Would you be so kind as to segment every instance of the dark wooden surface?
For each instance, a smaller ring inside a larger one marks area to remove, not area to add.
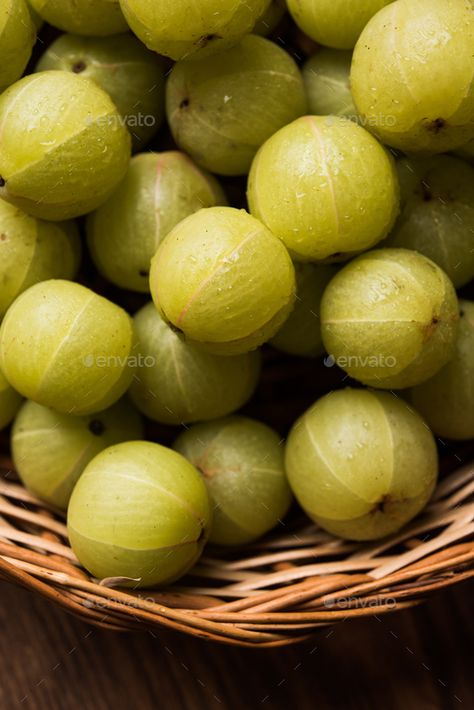
[[[0,582],[0,709],[7,710],[19,707],[50,710],[145,710],[161,708],[168,710],[213,710],[226,707],[232,710],[270,707],[300,710],[340,709],[349,710],[424,710],[474,707],[472,584],[440,595],[422,607],[384,617],[344,623],[322,632],[312,642],[289,649],[266,651],[235,649],[197,641],[173,634],[117,634],[97,630],[67,615],[28,592]]]

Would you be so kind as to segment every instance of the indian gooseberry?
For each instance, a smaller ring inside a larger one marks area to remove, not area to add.
[[[301,74],[296,64],[287,52],[272,42],[259,36],[249,35],[237,45],[221,53],[217,62],[213,56],[194,62],[179,62],[174,66],[168,81],[166,95],[166,109],[173,136],[180,147],[191,155],[196,162],[212,172],[227,175],[247,174],[253,158],[261,144],[280,128],[306,112],[306,100]]]
[[[42,18],[38,13],[33,7],[30,0],[25,0],[30,13],[30,15],[37,32],[39,32],[43,26],[44,22]]]
[[[459,319],[458,303],[454,287],[442,269],[425,256],[407,249],[380,249],[361,255],[338,272],[324,292],[321,305],[322,337],[326,350],[335,362],[352,377],[366,384],[385,389],[410,387],[430,378],[453,356]]]
[[[81,254],[81,245],[78,229],[74,221],[58,223],[41,221],[29,216],[16,207],[0,199],[0,320],[17,296],[35,283],[56,278],[73,279],[78,270]]]
[[[89,36],[105,36],[127,31],[128,27],[120,8],[119,0],[29,0],[31,6],[41,17],[46,22],[66,32]]]
[[[14,204],[33,216],[54,221],[67,219],[89,212],[104,202],[125,174],[130,156],[130,135],[110,97],[92,81],[73,73],[62,71],[45,71],[25,77],[6,90],[0,97],[0,197]]]
[[[201,210],[182,221],[171,231],[162,243],[152,261],[150,283],[154,302],[164,319],[191,341],[209,351],[225,355],[239,354],[256,348],[275,334],[291,311],[295,296],[295,273],[289,254],[282,243],[260,222],[243,210],[226,207],[214,207]]]
[[[0,93],[20,78],[31,56],[32,50],[36,37],[36,30],[28,7],[25,0],[1,0],[0,5]]]
[[[257,21],[269,6],[270,0],[199,0],[199,4],[192,0],[161,0],[159,6],[150,0],[120,0],[121,8],[130,27],[142,42],[150,49],[175,60],[191,59],[217,53],[237,43],[245,35],[251,32]]]
[[[210,541],[222,545],[238,545],[254,541],[280,523],[287,512],[292,498],[284,467],[284,449],[279,435],[263,423],[245,417],[234,416],[195,425],[180,434],[173,447],[186,457],[201,473],[206,483],[214,511]]]
[[[423,509],[432,494],[437,480],[438,464],[435,441],[428,427],[419,415],[401,399],[392,394],[348,388],[333,392],[319,399],[294,425],[287,442],[285,461],[289,481],[294,494],[310,518],[326,530],[340,537],[357,540],[370,540],[384,537],[397,531]]]
[[[279,350],[292,355],[310,357],[321,355],[324,351],[321,334],[320,308],[322,296],[326,287],[336,272],[336,267],[328,265],[315,265],[308,263],[295,263],[296,281],[296,299],[294,308],[275,336],[271,339],[270,344]]]
[[[22,403],[22,398],[11,386],[4,376],[0,368],[0,431],[4,428],[12,421],[16,414]]]
[[[350,70],[352,58],[352,52],[336,50],[327,48],[322,48],[304,63],[302,74],[310,113],[316,115],[336,115],[358,121],[357,111],[353,102],[350,86]]]
[[[188,343],[163,321],[152,302],[140,310],[133,319],[139,343],[140,364],[130,390],[131,397],[138,409],[151,419],[166,424],[179,424],[205,420],[226,415],[235,411],[245,404],[256,388],[260,372],[261,359],[258,350],[226,358],[201,351]]]
[[[198,559],[208,538],[212,512],[205,484],[195,468],[180,454],[155,443],[137,441],[113,445],[97,455],[88,465],[74,488],[68,508],[68,530],[71,546],[83,566],[96,578],[121,577],[124,586],[149,587],[173,582],[190,569]]]
[[[433,431],[440,436],[460,440],[474,438],[474,302],[460,300],[460,324],[454,357],[432,378],[411,390],[411,400],[416,409],[422,414]]]
[[[107,37],[87,37],[65,34],[55,40],[41,57],[36,66],[36,71],[55,70],[70,71],[92,80],[110,95],[131,135],[135,147],[144,146],[158,130],[164,117],[164,64],[158,56],[145,48],[136,38],[129,34],[124,34]]]
[[[296,23],[307,35],[320,44],[338,49],[352,49],[363,29],[371,18],[382,8],[393,0],[359,0],[355,2],[346,0],[287,0],[289,10]]]
[[[474,169],[463,161],[452,156],[441,155],[417,160],[403,159],[397,162],[397,167],[401,189],[401,213],[387,242],[388,246],[415,249],[439,265],[447,274],[457,289],[474,278]]]
[[[110,281],[123,288],[149,293],[149,281],[150,261],[162,240],[173,227],[186,217],[202,208],[226,203],[225,195],[214,177],[202,171],[183,153],[176,151],[159,153],[143,153],[132,158],[126,176],[109,199],[87,218],[88,245],[96,267]]]
[[[384,143],[406,152],[440,153],[460,147],[474,137],[474,85],[472,81],[473,65],[472,48],[474,44],[474,14],[471,0],[398,0],[389,4],[370,20],[361,35],[354,51],[351,74],[351,85],[355,104],[367,125]]]
[[[42,500],[60,509],[65,510],[75,484],[88,463],[100,452],[107,447],[125,441],[143,438],[143,429],[140,417],[132,405],[123,399],[105,411],[86,417],[63,414],[30,401],[25,402],[17,415],[12,431],[12,455],[16,469],[24,485]]]
[[[132,321],[126,312],[116,305],[81,285],[66,280],[48,280],[32,286],[15,300],[4,318],[0,331],[0,366],[11,385],[24,396],[38,403],[64,413],[82,415],[98,412],[112,405],[123,395],[131,383],[136,363],[133,352],[136,344]]]
[[[260,220],[285,243],[295,259],[305,261],[319,261],[329,259],[346,259],[353,254],[368,249],[387,235],[394,223],[399,207],[399,189],[393,158],[370,133],[350,120],[334,116],[304,116],[283,128],[266,141],[257,153],[251,168],[248,185],[248,198],[251,213]]]
[[[267,36],[273,32],[276,29],[283,18],[287,9],[285,0],[271,0],[270,4],[266,10],[259,19],[252,31],[255,34],[262,36]]]

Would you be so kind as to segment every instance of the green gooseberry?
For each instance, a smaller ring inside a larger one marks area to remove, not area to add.
[[[259,19],[252,31],[255,34],[262,36],[267,36],[275,30],[285,15],[287,8],[285,0],[271,0],[270,4],[266,10]]]
[[[309,111],[315,115],[335,115],[358,121],[359,117],[353,101],[350,86],[350,71],[353,52],[322,48],[304,63],[302,74],[308,101]]]
[[[260,222],[243,210],[226,207],[214,207],[200,210],[179,223],[163,241],[152,261],[150,280],[152,297],[163,318],[195,344],[216,354],[231,355],[246,352],[256,348],[274,335],[290,313],[295,300],[295,273],[289,254],[282,243]]]
[[[12,454],[15,467],[24,485],[42,500],[62,510],[66,510],[72,491],[79,477],[87,465],[96,455],[109,446],[129,440],[135,440],[143,437],[143,426],[139,415],[129,402],[122,400],[110,408],[97,414],[84,417],[62,414],[31,401],[26,401],[17,415],[12,431]]]
[[[297,260],[312,261],[347,258],[353,254],[368,249],[386,236],[392,227],[399,210],[399,189],[393,158],[370,133],[350,120],[334,116],[306,116],[298,119],[273,135],[259,150],[252,164],[248,185],[249,211],[281,239]]]
[[[104,202],[124,176],[129,162],[131,147],[130,135],[110,97],[92,81],[70,72],[60,71],[47,71],[25,77],[6,90],[0,97],[0,196],[35,217],[56,221],[72,218],[89,212]]]
[[[111,35],[126,31],[128,27],[120,8],[119,0],[29,0],[30,4],[35,12],[46,22],[66,32],[89,36],[102,36]]]
[[[460,324],[454,357],[432,378],[411,390],[411,400],[416,408],[424,417],[431,428],[437,435],[457,440],[474,439],[474,303],[464,300],[460,300]]]
[[[407,249],[380,249],[361,255],[339,271],[326,288],[321,303],[322,338],[333,364],[337,364],[351,376],[365,384],[386,389],[411,387],[428,379],[453,357],[459,320],[459,307],[454,287],[442,269],[425,256]]]
[[[16,207],[0,199],[0,320],[17,296],[34,284],[45,280],[58,278],[73,279],[79,267],[81,256],[81,243],[77,226],[73,221],[58,223],[41,221],[29,216]]]
[[[210,542],[222,545],[239,545],[254,541],[275,527],[285,516],[291,503],[292,497],[284,469],[284,449],[279,435],[263,423],[244,417],[233,416],[195,425],[181,434],[174,444],[174,448],[186,457],[200,472],[205,480],[214,510]]]
[[[116,305],[81,285],[66,280],[50,280],[34,285],[18,297],[9,309],[0,328],[0,366],[10,384],[25,397],[45,406],[67,414],[84,415],[101,411],[116,402],[128,388],[133,377],[136,361],[134,353],[136,342],[132,321],[126,312]]]
[[[123,577],[123,586],[148,587],[173,582],[187,572],[198,559],[208,538],[212,512],[205,484],[195,468],[180,454],[157,444],[143,441],[134,441],[111,446],[97,455],[88,465],[74,488],[68,508],[68,530],[71,546],[83,566],[96,578]]]
[[[38,13],[33,7],[30,0],[26,0],[26,4],[27,4],[30,15],[37,32],[41,30],[44,24],[44,21]]]
[[[140,363],[130,390],[131,397],[138,409],[151,419],[166,424],[179,424],[211,419],[232,413],[245,404],[255,391],[260,374],[261,360],[259,351],[224,357],[201,351],[188,343],[164,322],[153,303],[149,303],[134,316],[134,324],[139,343],[139,357]]]
[[[148,293],[149,285],[150,262],[163,238],[184,218],[202,208],[226,203],[226,197],[214,177],[202,171],[183,153],[176,151],[159,153],[143,153],[132,158],[126,176],[106,203],[88,217],[87,224],[88,245],[96,267],[110,281],[123,288]]]
[[[433,435],[421,417],[403,400],[391,393],[348,388],[333,392],[319,399],[294,425],[287,442],[285,462],[290,485],[298,501],[312,520],[328,531],[341,537],[356,540],[373,540],[395,533],[425,507],[435,487],[438,471],[437,451]]]
[[[14,390],[4,376],[0,368],[0,430],[4,429],[14,418],[23,401],[21,396]]]
[[[253,158],[258,149],[271,135],[306,111],[306,99],[301,74],[296,64],[287,52],[269,40],[250,34],[237,45],[221,53],[217,62],[213,55],[196,62],[179,62],[174,66],[168,81],[166,95],[166,107],[169,124],[177,144],[200,165],[213,172],[225,175],[247,174]]]
[[[0,7],[0,93],[20,78],[31,56],[36,37],[36,29],[31,17],[30,12],[25,0],[2,0]]]

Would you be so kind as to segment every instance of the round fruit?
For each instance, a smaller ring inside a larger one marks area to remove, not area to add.
[[[419,160],[401,159],[397,164],[402,196],[402,211],[391,235],[387,241],[389,246],[413,249],[427,256],[441,267],[447,274],[456,288],[463,286],[474,278],[474,169],[462,160],[445,155]]]
[[[279,435],[267,426],[257,421],[242,417],[229,417],[196,425],[179,436],[173,447],[186,457],[201,473],[206,483],[214,510],[210,541],[222,545],[240,545],[257,539],[280,523],[287,512],[292,498],[284,468],[284,450]]]
[[[148,303],[133,319],[139,343],[140,364],[129,393],[138,409],[153,420],[167,424],[178,424],[205,420],[226,415],[235,411],[245,404],[256,388],[260,372],[261,357],[259,351],[228,357],[223,357],[200,351],[188,343],[164,322],[153,303]]]
[[[358,114],[353,102],[350,86],[350,71],[352,56],[351,52],[322,48],[306,62],[303,68],[303,79],[307,96],[310,113],[317,115],[336,115],[358,121]]]
[[[226,175],[247,174],[253,158],[261,144],[279,129],[306,112],[306,100],[301,74],[296,64],[287,52],[268,40],[254,35],[247,36],[236,46],[220,54],[218,61],[212,56],[197,62],[178,62],[172,70],[167,87],[167,116],[174,138],[180,147],[191,155],[197,163],[213,172]]]
[[[474,44],[474,14],[471,0],[397,0],[379,12],[368,24],[362,33],[354,52],[351,74],[351,86],[356,107],[369,128],[385,143],[406,152],[444,152],[461,146],[474,137],[474,93],[472,48]]]
[[[1,0],[0,5],[0,93],[20,78],[31,56],[32,50],[36,37],[36,30],[31,17],[30,11],[24,0]]]
[[[30,13],[31,18],[36,29],[36,32],[39,32],[43,26],[44,22],[41,17],[33,7],[30,0],[26,0],[26,4]]]
[[[270,4],[258,21],[253,29],[253,33],[263,36],[267,36],[275,30],[285,15],[287,9],[285,0],[271,0]]]
[[[460,325],[456,345],[456,350],[453,359],[440,370],[434,377],[415,388],[411,392],[411,400],[415,406],[425,418],[428,424],[437,435],[453,439],[461,440],[474,438],[474,302],[460,301]]]
[[[27,400],[16,417],[12,432],[12,455],[16,469],[24,485],[42,500],[60,509],[65,510],[76,482],[86,466],[96,455],[107,447],[125,441],[143,438],[143,428],[139,415],[129,403],[122,401],[99,414],[81,417],[59,413]]]
[[[41,221],[31,217],[12,205],[0,199],[0,320],[17,296],[35,283],[56,278],[73,279],[77,272],[81,256],[81,245],[78,229],[74,222],[55,223]]]
[[[321,334],[321,327],[320,308],[322,296],[326,287],[336,272],[336,268],[328,265],[319,265],[295,263],[297,294],[294,308],[285,322],[270,342],[277,349],[290,354],[299,356],[314,357],[321,355],[324,351]]]
[[[283,241],[296,259],[314,261],[347,258],[353,254],[368,249],[387,235],[395,220],[399,205],[399,189],[393,160],[387,151],[365,130],[351,121],[333,116],[326,117],[306,116],[298,119],[275,134],[261,147],[254,160],[249,177],[248,196],[251,213],[260,220]]]
[[[92,81],[65,71],[48,71],[28,76],[17,82],[0,96],[0,197],[14,204],[35,217],[57,221],[84,214],[99,206],[109,195],[125,174],[130,156],[130,136],[109,96]]]
[[[129,578],[128,586],[148,587],[173,582],[190,569],[199,558],[208,536],[211,517],[211,508],[205,485],[195,468],[181,455],[158,444],[141,441],[113,445],[100,453],[89,463],[73,491],[68,510],[68,531],[71,545],[81,564],[96,578],[117,577]]]
[[[22,401],[22,397],[13,389],[5,378],[1,370],[0,371],[0,431],[4,428],[12,421],[21,405]]]
[[[133,36],[125,34],[102,38],[66,35],[61,36],[53,42],[40,59],[36,67],[36,71],[52,70],[62,70],[72,72],[92,80],[110,95],[131,135],[136,148],[144,146],[158,130],[162,122],[164,114],[164,66],[162,60],[155,54],[149,51]]]
[[[149,0],[120,0],[121,8],[130,27],[142,42],[150,49],[175,60],[195,58],[217,53],[235,44],[245,35],[251,32],[256,22],[268,7],[270,0],[201,0],[197,3],[193,0],[161,0],[158,6]]]
[[[412,386],[430,378],[453,356],[459,320],[458,303],[454,287],[444,272],[429,259],[413,251],[402,249],[381,249],[362,255],[340,270],[327,287],[321,303],[322,335],[326,349],[336,364],[360,382],[381,388],[403,388]]]
[[[89,36],[105,36],[127,31],[128,27],[120,8],[119,0],[29,0],[32,7],[46,22],[64,31]]]
[[[130,385],[136,364],[133,353],[136,343],[131,318],[121,308],[79,284],[61,280],[50,280],[34,285],[17,298],[7,312],[0,330],[0,366],[11,385],[24,396],[38,403],[64,413],[82,415],[97,412],[110,406],[120,398]]]
[[[438,465],[435,441],[424,421],[404,401],[392,394],[346,388],[326,395],[316,402],[295,424],[288,439],[285,461],[290,484],[299,502],[311,519],[329,532],[348,539],[369,540],[380,538],[396,532],[423,509],[433,492],[437,479]]]
[[[149,293],[150,262],[163,238],[184,218],[202,208],[226,203],[226,198],[215,178],[201,171],[185,154],[175,151],[161,153],[143,153],[132,158],[125,178],[105,204],[89,216],[87,223],[88,244],[96,267],[107,279],[123,288]]]
[[[163,241],[152,261],[150,282],[153,299],[162,316],[187,338],[211,352],[228,355],[246,352],[256,348],[275,334],[292,309],[295,295],[295,277],[293,265],[285,247],[265,226],[242,210],[225,207],[203,209],[179,223]]]

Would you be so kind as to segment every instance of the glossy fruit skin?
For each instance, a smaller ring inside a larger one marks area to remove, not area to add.
[[[124,120],[132,136],[133,145],[136,149],[143,148],[160,127],[164,116],[164,63],[157,55],[147,50],[136,38],[129,34],[123,34],[106,37],[85,37],[68,34],[64,34],[54,41],[42,56],[36,66],[36,71],[59,70],[72,72],[92,80],[110,96]]]
[[[32,20],[29,8],[24,0],[2,0],[0,7],[0,93],[20,78],[31,56],[33,46],[36,39],[36,29]]]
[[[322,48],[304,63],[302,74],[308,101],[309,112],[314,115],[336,115],[357,121],[359,117],[353,101],[350,86],[350,71],[353,52]]]
[[[181,434],[173,447],[195,465],[205,480],[214,510],[210,542],[222,545],[241,545],[255,540],[281,523],[291,503],[292,497],[284,469],[284,449],[279,435],[263,423],[244,417],[234,416],[195,425]]]
[[[242,175],[248,173],[253,158],[259,147],[276,131],[306,112],[306,99],[301,74],[295,62],[288,53],[272,42],[261,37],[249,35],[237,45],[221,53],[218,61],[212,56],[193,62],[178,62],[174,67],[167,83],[166,106],[168,120],[176,143],[200,165],[212,172],[224,175]]]
[[[413,249],[423,254],[439,265],[447,274],[457,289],[474,279],[474,169],[463,161],[452,156],[441,155],[423,159],[403,159],[397,162],[397,170],[401,187],[402,205],[401,213],[386,244],[390,246]]]
[[[51,280],[34,285],[18,297],[6,314],[0,329],[0,366],[11,385],[25,397],[45,406],[67,414],[84,415],[100,411],[114,404],[127,390],[133,377],[136,363],[134,359],[136,342],[132,321],[126,312],[111,302],[78,284],[62,280]]]
[[[150,49],[175,60],[187,60],[203,57],[220,52],[237,43],[245,35],[251,32],[258,19],[269,6],[270,0],[200,0],[198,4],[191,0],[161,0],[159,6],[149,0],[120,0],[121,8],[130,27],[140,40]]]
[[[143,426],[139,415],[129,402],[122,400],[103,412],[85,417],[81,417],[59,413],[30,401],[25,402],[17,416],[12,431],[12,454],[16,469],[24,485],[42,500],[62,510],[66,510],[74,486],[86,466],[96,455],[109,446],[125,441],[143,438]]]
[[[29,0],[31,6],[46,22],[66,32],[89,36],[105,36],[125,32],[128,28],[127,24],[120,9],[119,0]]]
[[[295,423],[287,442],[285,461],[290,484],[296,497],[310,518],[326,530],[341,537],[356,540],[369,540],[381,538],[396,532],[423,509],[432,494],[437,480],[438,462],[435,441],[428,427],[419,415],[401,399],[392,394],[348,388],[333,392],[321,398]]]
[[[383,142],[405,152],[440,153],[460,147],[474,137],[474,87],[472,81],[472,47],[474,43],[474,17],[470,0],[397,0],[382,10],[368,23],[355,47],[351,73],[351,84],[355,105],[369,128]]]
[[[242,210],[226,207],[215,207],[201,210],[178,224],[163,241],[152,261],[150,280],[152,297],[163,318],[184,334],[186,339],[211,352],[224,355],[233,355],[253,350],[274,335],[293,307],[295,295],[295,277],[293,264],[283,244],[260,222]]]
[[[0,199],[0,321],[16,297],[35,283],[54,278],[73,279],[77,273],[81,257],[81,243],[77,226],[74,222],[53,223],[41,221],[31,217],[14,206]]]
[[[14,418],[23,401],[21,396],[12,388],[0,369],[0,430],[4,429]]]
[[[139,343],[139,349],[143,366],[138,368],[130,390],[130,395],[137,408],[150,418],[161,423],[174,425],[206,420],[227,415],[237,410],[247,402],[254,392],[260,375],[261,359],[259,350],[227,358],[201,351],[188,343],[164,322],[153,303],[149,303],[134,316],[134,324]]]
[[[474,303],[466,300],[460,300],[460,306],[461,318],[454,357],[434,377],[411,390],[410,398],[416,408],[424,417],[434,433],[440,436],[456,440],[466,440],[474,438]]]
[[[89,463],[73,491],[68,510],[68,530],[71,546],[82,564],[96,578],[119,577],[132,578],[122,586],[151,587],[175,581],[192,567],[199,557],[208,537],[212,512],[205,485],[195,468],[178,453],[157,444],[141,441],[135,441],[109,447]]]
[[[392,227],[399,210],[399,189],[393,158],[373,137],[369,132],[349,120],[333,116],[306,116],[296,120],[276,133],[261,147],[252,164],[248,185],[248,199],[251,213],[283,241],[297,261],[321,261],[329,259],[346,259],[355,253],[368,249],[386,236]]]
[[[445,273],[432,261],[414,251],[402,249],[380,249],[363,254],[339,271],[326,288],[321,302],[322,337],[327,351],[338,365],[354,378],[365,384],[384,389],[395,389],[409,387],[429,379],[453,356],[458,328],[459,310],[455,289]]]
[[[150,262],[163,238],[184,218],[204,207],[226,204],[226,198],[220,186],[214,177],[199,169],[187,155],[177,151],[169,151],[161,153],[146,152],[132,157],[126,176],[106,203],[88,217],[87,222],[88,245],[96,267],[108,280],[123,288],[149,294],[149,280]]]
[[[286,13],[287,8],[285,0],[272,0],[266,11],[263,14],[257,22],[252,31],[253,34],[257,34],[261,36],[268,36],[276,29]]]
[[[34,217],[56,221],[64,220],[84,214],[94,209],[104,202],[124,176],[129,162],[131,147],[130,135],[110,97],[92,81],[69,72],[59,71],[47,71],[28,76],[17,82],[0,96],[0,175],[4,183],[0,189],[0,198],[7,200]]]

